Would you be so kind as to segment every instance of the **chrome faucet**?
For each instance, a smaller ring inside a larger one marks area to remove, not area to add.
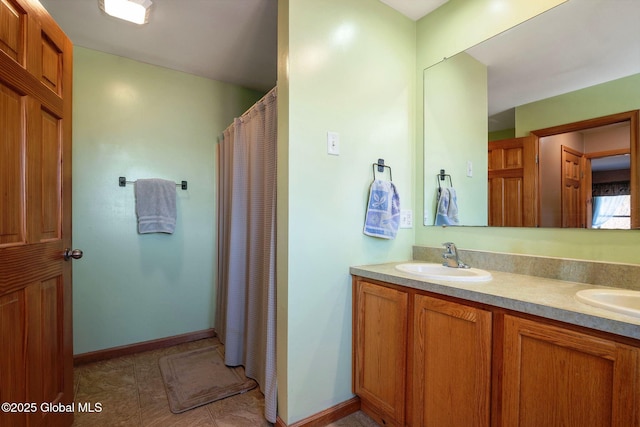
[[[445,247],[445,252],[441,255],[444,259],[443,265],[448,267],[455,268],[470,268],[469,266],[460,260],[458,254],[456,246],[453,242],[448,242],[441,244]]]

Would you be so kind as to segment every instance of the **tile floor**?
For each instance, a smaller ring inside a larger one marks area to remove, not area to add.
[[[189,427],[211,426],[218,427],[248,427],[271,426],[263,417],[264,399],[258,388],[243,394],[230,397],[178,414],[170,413],[163,381],[158,364],[158,359],[163,356],[219,344],[218,338],[211,338],[165,348],[79,366],[74,369],[74,389],[76,403],[91,404],[92,408],[97,409],[99,403],[102,408],[100,412],[79,412],[76,408],[74,427],[97,426],[147,426],[168,427],[172,426]],[[329,425],[333,427],[374,427],[379,426],[360,411]]]

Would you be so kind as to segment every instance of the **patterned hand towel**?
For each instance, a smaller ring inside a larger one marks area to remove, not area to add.
[[[400,219],[400,198],[395,186],[392,182],[379,180],[375,180],[371,185],[365,221],[364,234],[375,237],[387,239],[394,239],[398,230]]]
[[[438,199],[436,216],[435,221],[435,225],[459,225],[457,198],[455,190],[452,186],[442,188]]]
[[[135,182],[136,211],[138,218],[138,231],[140,234],[155,233],[166,233],[173,234],[176,222],[176,182],[159,179],[140,179]]]

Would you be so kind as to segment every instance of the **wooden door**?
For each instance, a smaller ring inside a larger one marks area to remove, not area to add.
[[[587,426],[602,427],[640,427],[640,349],[573,331],[507,315],[504,322],[504,364],[502,394],[502,425],[512,427],[583,427]]]
[[[408,425],[426,427],[470,427],[489,426],[490,419],[491,371],[491,312],[422,295],[416,295],[413,322],[414,337],[412,341],[413,351],[412,398],[413,404],[412,417]]]
[[[535,136],[523,137],[489,142],[488,153],[488,184],[489,226],[532,227],[537,226],[536,177],[536,144],[537,140]]]
[[[562,167],[561,174],[561,196],[562,228],[586,228],[586,223],[585,208],[586,202],[586,198],[583,192],[584,188],[583,182],[584,178],[584,154],[563,145],[562,150],[561,163]]]
[[[0,426],[70,426],[73,420],[70,404],[73,400],[73,368],[71,298],[71,264],[64,261],[63,252],[71,243],[71,121],[72,47],[70,42],[36,0],[0,0],[0,350],[0,402],[9,402],[0,413]]]
[[[359,280],[355,282],[354,301],[354,391],[361,399],[362,409],[379,423],[386,426],[404,426],[405,407],[407,316],[408,293]]]

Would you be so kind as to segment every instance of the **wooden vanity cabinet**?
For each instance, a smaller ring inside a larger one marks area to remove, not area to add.
[[[490,413],[491,335],[491,313],[464,305],[381,285],[361,279],[354,279],[354,393],[360,397],[362,409],[383,426],[459,427],[488,426]]]
[[[354,354],[353,385],[354,393],[360,397],[362,409],[383,426],[403,426],[405,419],[405,391],[407,340],[407,317],[408,293],[357,279],[354,283],[353,308],[353,350]]]
[[[501,425],[522,427],[589,426],[599,427],[610,426],[623,427],[640,426],[640,380],[640,349],[610,340],[510,315],[504,315],[504,338],[501,416]]]
[[[421,291],[354,276],[353,390],[360,397],[362,409],[383,426],[445,427],[450,426],[537,427],[640,427],[640,346],[637,341],[524,315],[506,310],[429,294]]]

